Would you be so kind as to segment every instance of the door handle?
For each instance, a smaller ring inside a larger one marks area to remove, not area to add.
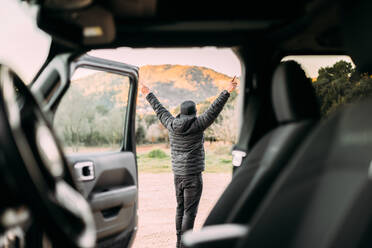
[[[94,165],[92,161],[85,161],[83,162],[78,162],[74,164],[74,168],[76,173],[77,179],[79,181],[89,181],[94,179],[95,177],[94,169]]]
[[[90,198],[90,204],[94,212],[95,211],[99,211],[111,208],[120,206],[121,207],[127,207],[132,206],[135,204],[137,196],[137,187],[133,185],[134,186],[127,186],[115,189],[112,189],[108,191],[96,193],[93,193]]]

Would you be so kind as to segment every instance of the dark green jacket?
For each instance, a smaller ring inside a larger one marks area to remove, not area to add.
[[[219,96],[201,116],[188,116],[178,115],[177,117],[173,117],[169,112],[158,100],[153,93],[149,93],[146,98],[156,113],[159,120],[169,131],[169,138],[171,147],[172,167],[174,174],[179,175],[187,175],[199,173],[204,171],[205,163],[204,140],[204,130],[212,124],[222,110],[230,95],[225,89]]]

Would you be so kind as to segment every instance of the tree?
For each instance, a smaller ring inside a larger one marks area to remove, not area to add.
[[[205,140],[212,142],[217,140],[216,136],[215,138],[215,132],[211,129],[213,128],[209,127],[205,130],[204,134]],[[209,107],[211,103],[212,102],[206,101],[200,102],[202,103],[197,104],[198,113],[201,114],[205,112]],[[217,117],[220,118],[220,117],[221,116]]]
[[[162,135],[162,131],[158,123],[151,124],[148,128],[146,136],[147,140],[148,140],[153,143],[158,142],[160,138],[161,140]]]
[[[146,137],[146,133],[145,129],[142,124],[143,123],[139,123],[136,129],[136,142],[137,144],[141,144],[145,143]]]
[[[79,146],[82,141],[82,137],[88,132],[89,121],[91,123],[95,113],[94,108],[91,104],[86,97],[82,96],[81,92],[74,87],[72,87],[67,93],[59,107],[55,116],[57,117],[54,122],[59,124],[55,127],[57,132],[57,133],[62,140],[65,145],[72,147],[74,151],[77,151]],[[69,104],[67,103],[74,103],[74,105]]]
[[[317,82],[322,83],[327,83],[340,79],[345,79],[349,80],[351,75],[355,72],[355,70],[352,65],[352,64],[343,60],[336,62],[333,66],[329,67],[320,68],[318,71],[318,75]]]
[[[237,140],[238,124],[236,109],[232,106],[227,105],[220,115],[221,118],[220,121],[215,123],[210,127],[214,137],[218,140],[221,141],[232,143],[236,143]]]
[[[116,107],[111,109],[108,115],[104,117],[104,121],[105,122],[101,123],[105,125],[101,126],[101,133],[106,137],[106,141],[113,147],[118,145],[121,144],[123,136],[124,120],[125,113],[124,109],[126,109],[126,107],[122,108],[120,107]]]
[[[147,114],[149,115],[145,115],[143,119],[144,119],[146,126],[149,127],[153,124],[157,122],[158,120],[157,116],[154,114]]]
[[[359,101],[367,97],[372,95],[372,80],[370,76],[366,74],[360,74],[353,68],[352,64],[345,61],[339,61],[332,66],[319,69],[319,75],[314,84],[315,91],[319,101],[322,116],[327,116],[341,106],[347,104]]]

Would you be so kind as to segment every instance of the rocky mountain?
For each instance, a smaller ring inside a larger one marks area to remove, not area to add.
[[[182,101],[189,100],[194,100],[197,104],[206,100],[210,100],[220,92],[232,78],[224,74],[215,71],[209,68],[196,66],[174,65],[165,64],[167,65],[147,65],[140,68],[140,81],[148,86],[156,94],[159,99],[167,108],[172,109],[178,106]],[[102,72],[90,74],[73,81],[75,85],[84,89],[84,95],[100,95],[100,99],[105,98],[110,98],[111,102],[123,97],[127,98],[128,92],[128,80],[119,75]],[[146,113],[152,111],[143,96],[138,97],[137,108],[138,113]]]

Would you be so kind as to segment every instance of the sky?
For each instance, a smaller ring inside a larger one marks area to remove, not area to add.
[[[353,64],[352,59],[348,56],[311,56],[307,55],[309,56],[289,56],[285,57],[282,61],[290,60],[294,60],[298,62],[302,67],[306,73],[307,77],[313,78],[317,77],[318,73],[318,70],[322,67],[331,66],[337,62],[341,60],[344,60]]]
[[[187,48],[155,48],[135,49],[127,47],[122,47],[115,49],[107,49],[93,50],[88,53],[89,55],[115,61],[134,65],[140,67],[146,65],[179,64],[177,65],[192,65],[208,67],[216,71],[227,75],[231,77],[241,75],[241,66],[238,58],[230,48],[203,47]],[[84,69],[78,69],[73,76],[73,80],[79,78],[95,72],[95,71]]]
[[[2,0],[2,8],[0,8],[0,29],[3,35],[0,40],[0,63],[10,65],[26,82],[30,82],[44,62],[47,56],[51,40],[49,36],[37,28],[34,16],[37,9],[31,9],[24,3],[20,5],[18,1],[10,0]],[[148,65],[171,64],[189,65],[204,66],[213,69],[218,72],[223,73],[231,77],[241,75],[241,67],[238,59],[231,49],[227,48],[217,48],[213,47],[195,48],[159,49],[150,48],[144,49],[135,49],[123,47],[117,49],[95,50],[88,53],[91,55],[139,66]],[[309,77],[316,77],[318,69],[323,66],[329,66],[341,59],[351,61],[348,57],[330,56],[324,56],[320,59],[313,56],[303,56],[295,59],[302,64]],[[289,57],[290,60],[295,57]]]
[[[138,66],[149,65],[174,64],[204,66],[213,69],[218,72],[223,73],[231,77],[236,75],[237,76],[241,76],[241,66],[238,58],[230,48],[221,48],[209,47],[197,48],[199,47],[191,48],[154,48],[136,49],[125,47],[124,48],[101,50],[95,50],[88,53],[90,55],[126,63]]]

